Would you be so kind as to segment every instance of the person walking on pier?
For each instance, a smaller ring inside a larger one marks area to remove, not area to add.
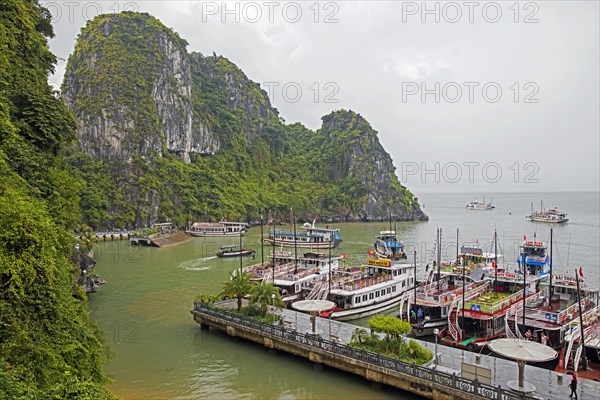
[[[578,381],[577,377],[578,376],[574,373],[571,374],[572,378],[571,382],[569,385],[570,390],[571,388],[571,394],[570,392],[569,398],[571,398],[578,399],[577,390]]]

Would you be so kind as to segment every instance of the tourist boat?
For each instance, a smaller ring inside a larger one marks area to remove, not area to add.
[[[543,242],[529,241],[525,238],[521,247],[518,262],[518,268],[515,272],[495,271],[488,279],[489,284],[475,290],[462,300],[462,296],[454,299],[448,315],[448,328],[443,330],[440,334],[441,343],[474,351],[486,347],[489,342],[506,334],[506,317],[524,302],[531,302],[539,297],[540,283],[548,277],[548,265],[549,257],[545,254],[546,248]]]
[[[566,213],[558,211],[557,207],[552,208],[548,210],[544,210],[543,203],[542,201],[541,206],[539,211],[533,211],[533,203],[532,206],[532,211],[530,215],[526,216],[527,220],[535,222],[556,223],[565,223],[569,221]]]
[[[298,233],[291,230],[284,230],[270,229],[268,238],[262,239],[270,244],[274,243],[286,247],[291,247],[317,249],[321,249],[336,248],[341,242],[340,233],[340,229],[325,227],[326,228],[315,227],[314,224],[306,223],[300,228]]]
[[[339,269],[342,256],[327,255],[322,253],[307,252],[297,257],[290,252],[284,251],[271,252],[270,262],[256,264],[245,268],[253,281],[273,282],[281,290],[282,300],[287,304],[305,298],[315,298],[318,288],[327,288],[329,272],[333,273]]]
[[[408,263],[398,262],[388,259],[382,259],[368,258],[366,265],[336,271],[333,276],[331,289],[328,294],[327,299],[334,302],[336,306],[331,310],[322,312],[320,316],[340,320],[352,320],[365,317],[396,307],[400,304],[403,293],[415,286],[415,266]]]
[[[507,315],[506,324],[506,332],[509,337],[523,338],[524,333],[529,332],[533,335],[533,340],[540,341],[543,333],[546,344],[560,351],[572,338],[574,330],[579,330],[580,317],[581,313],[586,327],[596,323],[600,313],[599,300],[599,289],[586,286],[584,277],[579,278],[581,298],[581,312],[579,305],[577,294],[577,283],[575,277],[552,274],[552,289],[550,290],[549,280],[543,282],[537,295],[529,299],[525,304],[525,323],[523,327],[523,306],[517,307]]]
[[[411,323],[413,336],[423,336],[432,335],[436,329],[439,331],[447,327],[449,314],[454,299],[465,294],[465,298],[470,297],[484,286],[489,285],[488,278],[493,274],[497,264],[502,255],[497,253],[496,238],[496,233],[494,233],[494,253],[486,253],[480,247],[477,240],[475,246],[462,246],[456,262],[451,264],[441,264],[439,275],[431,272],[426,282],[415,289],[406,293],[406,301],[410,304],[407,308],[406,319]],[[437,245],[438,259],[441,263],[441,247]],[[423,318],[418,318],[421,313]],[[441,237],[437,240],[441,243]]]
[[[476,290],[484,285],[489,285],[489,282],[485,280],[477,281],[465,274],[463,283],[463,275],[455,272],[450,273],[442,272],[439,282],[434,279],[433,270],[428,280],[416,288],[412,294],[411,291],[405,291],[406,301],[412,303],[406,308],[410,310],[405,317],[411,324],[412,328],[411,334],[417,337],[428,336],[434,334],[435,329],[441,330],[447,327],[448,321],[448,314],[453,301],[456,297],[462,297],[463,289],[467,298]],[[419,310],[421,310],[422,318],[416,317],[420,314]],[[410,316],[414,312],[415,318]]]
[[[395,230],[391,230],[387,231],[381,231],[376,237],[374,244],[375,255],[379,258],[388,259],[392,259],[397,261],[402,260],[406,260],[407,256],[405,252],[405,247],[396,234]]]
[[[220,251],[215,255],[218,257],[234,257],[247,256],[254,255],[256,251],[253,249],[248,249],[235,244],[230,245],[220,245]]]
[[[466,209],[471,210],[490,210],[495,209],[495,207],[491,202],[491,201],[487,203],[485,201],[485,196],[483,200],[484,201],[480,202],[479,202],[477,198],[476,198],[468,203],[465,207]]]
[[[241,222],[233,222],[221,221],[216,223],[200,222],[196,222],[185,232],[193,236],[204,237],[212,237],[235,236],[242,236],[246,234],[248,229],[248,224]]]

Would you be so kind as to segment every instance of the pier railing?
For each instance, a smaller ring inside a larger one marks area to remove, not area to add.
[[[270,325],[242,316],[208,307],[202,304],[195,304],[194,311],[251,329],[255,329],[265,335],[290,341],[361,361],[376,366],[445,386],[485,399],[504,400],[533,400],[539,398],[534,396],[520,393],[494,386],[481,383],[476,380],[471,380],[452,374],[406,362],[362,349],[355,348],[348,345],[325,339],[319,336],[299,332],[282,326]]]

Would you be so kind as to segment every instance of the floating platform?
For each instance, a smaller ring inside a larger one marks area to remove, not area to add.
[[[131,244],[136,245],[158,247],[167,247],[187,242],[194,238],[188,235],[183,232],[178,232],[171,234],[154,238],[146,236],[140,236],[134,235],[129,238]]]

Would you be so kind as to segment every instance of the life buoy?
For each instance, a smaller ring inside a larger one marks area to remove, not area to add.
[[[467,349],[472,352],[476,352],[477,351],[477,347],[479,347],[474,343],[472,342],[467,345]]]

